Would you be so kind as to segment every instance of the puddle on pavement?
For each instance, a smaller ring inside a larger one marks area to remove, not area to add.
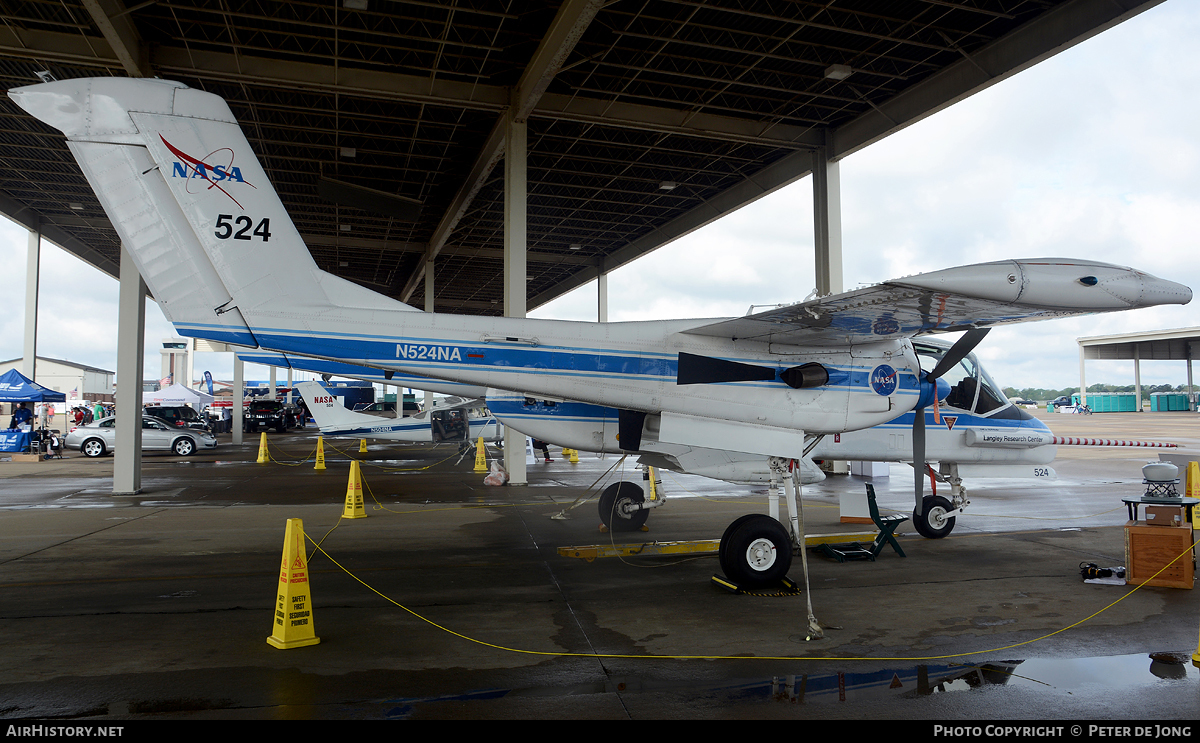
[[[995,686],[1026,687],[1070,693],[1104,692],[1116,690],[1128,690],[1159,684],[1200,683],[1200,670],[1193,666],[1189,651],[1086,658],[1009,660],[974,664],[923,665],[863,672],[804,673],[761,679],[748,679],[711,684],[630,677],[575,685],[520,689],[483,689],[432,697],[392,699],[385,703],[385,717],[400,718],[410,717],[422,703],[485,701],[515,696],[562,696],[603,693],[654,693],[678,691],[717,695],[732,700],[769,700],[792,704],[851,704],[891,697],[915,699],[932,695],[972,691]]]

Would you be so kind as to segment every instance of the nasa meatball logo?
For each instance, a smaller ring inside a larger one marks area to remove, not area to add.
[[[882,396],[887,396],[892,394],[896,390],[897,384],[897,372],[891,367],[887,365],[880,365],[873,370],[870,380],[871,388],[878,394]]]

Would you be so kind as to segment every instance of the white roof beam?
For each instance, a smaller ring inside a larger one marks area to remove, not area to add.
[[[148,52],[135,27],[125,11],[124,3],[119,0],[82,0],[83,5],[100,31],[125,70],[132,77],[149,77],[153,75],[148,60]]]

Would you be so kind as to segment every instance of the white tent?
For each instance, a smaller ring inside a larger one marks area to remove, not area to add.
[[[166,405],[192,404],[201,406],[211,404],[214,398],[210,395],[199,391],[190,389],[178,383],[156,392],[143,394],[143,402]]]

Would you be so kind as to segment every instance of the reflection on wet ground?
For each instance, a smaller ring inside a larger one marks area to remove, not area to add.
[[[1007,660],[975,664],[918,665],[861,672],[800,673],[759,679],[724,680],[718,684],[697,685],[677,681],[633,677],[551,687],[478,689],[460,693],[385,700],[383,715],[390,718],[408,718],[419,712],[423,704],[479,702],[520,697],[564,697],[593,694],[620,693],[626,694],[680,692],[719,698],[725,702],[775,701],[791,704],[845,704],[850,706],[869,701],[911,699],[1003,686],[1024,687],[1070,694],[1104,693],[1163,684],[1195,686],[1200,679],[1200,670],[1193,666],[1188,652],[1166,652],[1105,657]]]

